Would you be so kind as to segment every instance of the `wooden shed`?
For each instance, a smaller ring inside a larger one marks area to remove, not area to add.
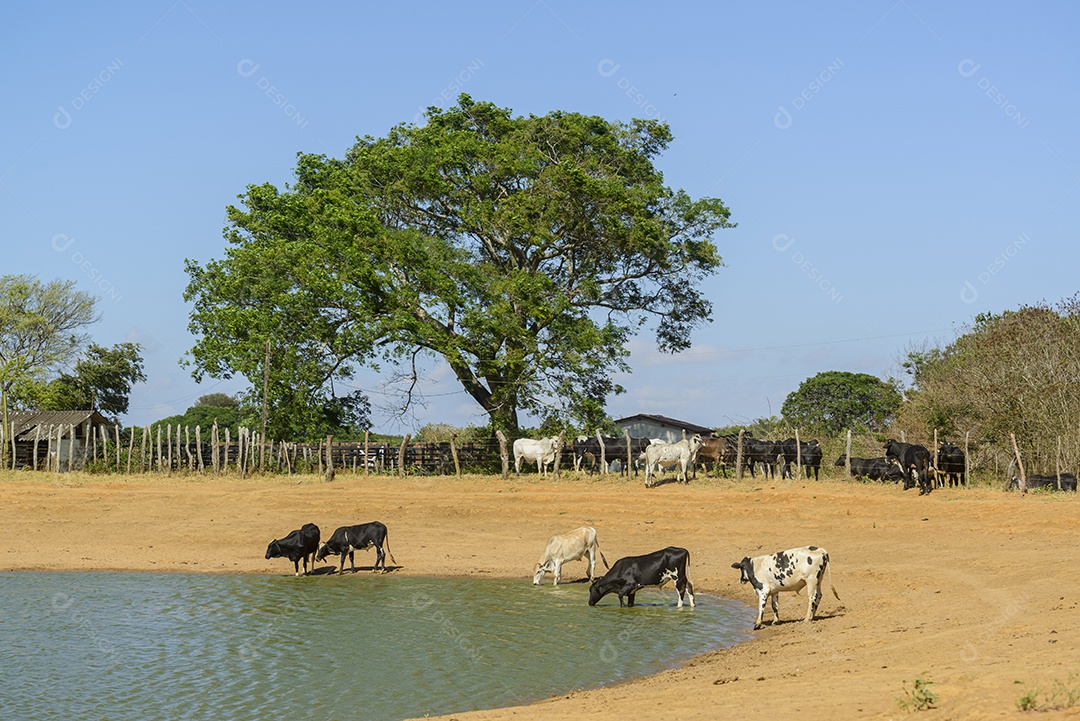
[[[14,468],[58,468],[65,471],[74,468],[81,468],[86,454],[87,440],[99,427],[111,427],[109,421],[97,411],[85,410],[66,410],[62,411],[14,411],[9,413],[9,426],[4,434],[5,443],[10,444],[14,435]]]
[[[616,420],[614,424],[629,432],[630,437],[645,437],[657,439],[670,443],[682,440],[684,430],[687,436],[699,434],[703,437],[711,437],[714,429],[658,415],[640,414]]]

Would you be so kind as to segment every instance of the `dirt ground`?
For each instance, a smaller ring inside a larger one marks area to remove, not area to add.
[[[1080,698],[1080,637],[1076,532],[1080,525],[1080,499],[1074,494],[1021,496],[988,489],[939,490],[923,498],[894,486],[835,481],[779,481],[706,479],[645,489],[641,481],[564,475],[560,478],[368,478],[340,475],[331,484],[316,478],[229,479],[9,474],[0,474],[0,523],[9,531],[0,556],[0,570],[108,570],[288,574],[293,570],[288,560],[264,560],[266,543],[307,522],[317,522],[326,538],[337,526],[381,519],[387,525],[398,574],[527,578],[550,535],[593,524],[608,561],[673,545],[689,548],[695,590],[739,600],[752,605],[753,593],[729,566],[743,557],[814,544],[828,549],[841,603],[826,592],[817,621],[803,625],[806,594],[781,596],[781,623],[752,633],[751,642],[693,659],[680,668],[625,684],[552,698],[530,706],[453,715],[459,719],[529,718],[546,719],[772,719],[796,716],[800,721],[904,717],[897,699],[914,690],[916,677],[931,681],[939,700],[926,718],[987,719],[1019,715],[1018,699],[1032,693],[1039,707],[1064,706],[1067,691]],[[575,562],[563,574],[569,580],[584,577],[584,562]],[[1079,707],[1038,715],[1042,718],[1080,715]],[[375,560],[371,551],[361,553],[365,567]]]

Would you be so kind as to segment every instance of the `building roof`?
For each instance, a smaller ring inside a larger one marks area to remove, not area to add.
[[[619,425],[636,421],[648,421],[681,429],[685,429],[689,433],[696,433],[702,435],[711,435],[714,429],[659,415],[642,414],[632,416],[616,420],[614,424]]]
[[[40,428],[45,432],[50,426],[69,425],[79,426],[90,419],[95,426],[104,425],[111,425],[109,421],[97,411],[87,410],[64,410],[60,411],[13,411],[9,413],[9,422],[14,424],[16,441],[34,440],[35,429]]]

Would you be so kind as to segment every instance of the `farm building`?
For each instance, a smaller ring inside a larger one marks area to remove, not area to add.
[[[74,458],[74,467],[81,467],[90,434],[103,426],[111,428],[109,421],[98,412],[89,410],[68,410],[64,411],[14,411],[9,413],[9,426],[3,435],[6,443],[11,444],[12,432],[14,433],[14,467],[45,468],[56,468],[58,459],[60,470],[70,470],[69,458]]]
[[[712,436],[713,429],[658,415],[639,414],[625,418],[616,420],[615,425],[629,432],[630,437],[643,437],[659,439],[665,442],[672,443],[682,440],[684,431],[687,436],[699,433],[703,438]]]

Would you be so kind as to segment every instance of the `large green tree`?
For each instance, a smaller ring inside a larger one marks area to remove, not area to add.
[[[903,399],[895,385],[870,374],[839,371],[826,371],[818,374],[802,382],[797,390],[788,395],[782,407],[783,418],[793,425],[816,429],[834,436],[847,429],[883,430],[899,409]]]
[[[627,370],[625,341],[652,320],[660,350],[674,353],[690,347],[692,329],[710,319],[711,309],[699,283],[723,264],[711,236],[729,225],[729,210],[716,198],[691,199],[685,192],[669,188],[653,162],[673,138],[666,123],[644,119],[623,123],[567,112],[525,117],[462,95],[454,108],[429,108],[425,125],[398,124],[383,138],[361,138],[343,159],[300,154],[294,184],[283,192],[268,184],[249,186],[239,207],[229,207],[225,257],[204,264],[188,260],[191,329],[198,339],[191,353],[196,377],[241,374],[261,388],[266,342],[271,340],[270,393],[278,411],[289,394],[313,401],[326,398],[334,380],[348,377],[360,366],[395,365],[403,391],[400,408],[409,409],[425,360],[444,359],[463,389],[488,413],[494,429],[517,430],[519,410],[597,424],[607,395],[623,391],[612,380],[614,372]]]
[[[45,283],[30,275],[0,275],[0,404],[5,428],[10,428],[8,415],[9,395],[14,387],[38,382],[58,367],[71,361],[89,337],[82,330],[98,319],[95,309],[96,298],[86,292],[74,290],[75,281],[55,280]],[[3,456],[6,462],[9,446],[4,443]]]

